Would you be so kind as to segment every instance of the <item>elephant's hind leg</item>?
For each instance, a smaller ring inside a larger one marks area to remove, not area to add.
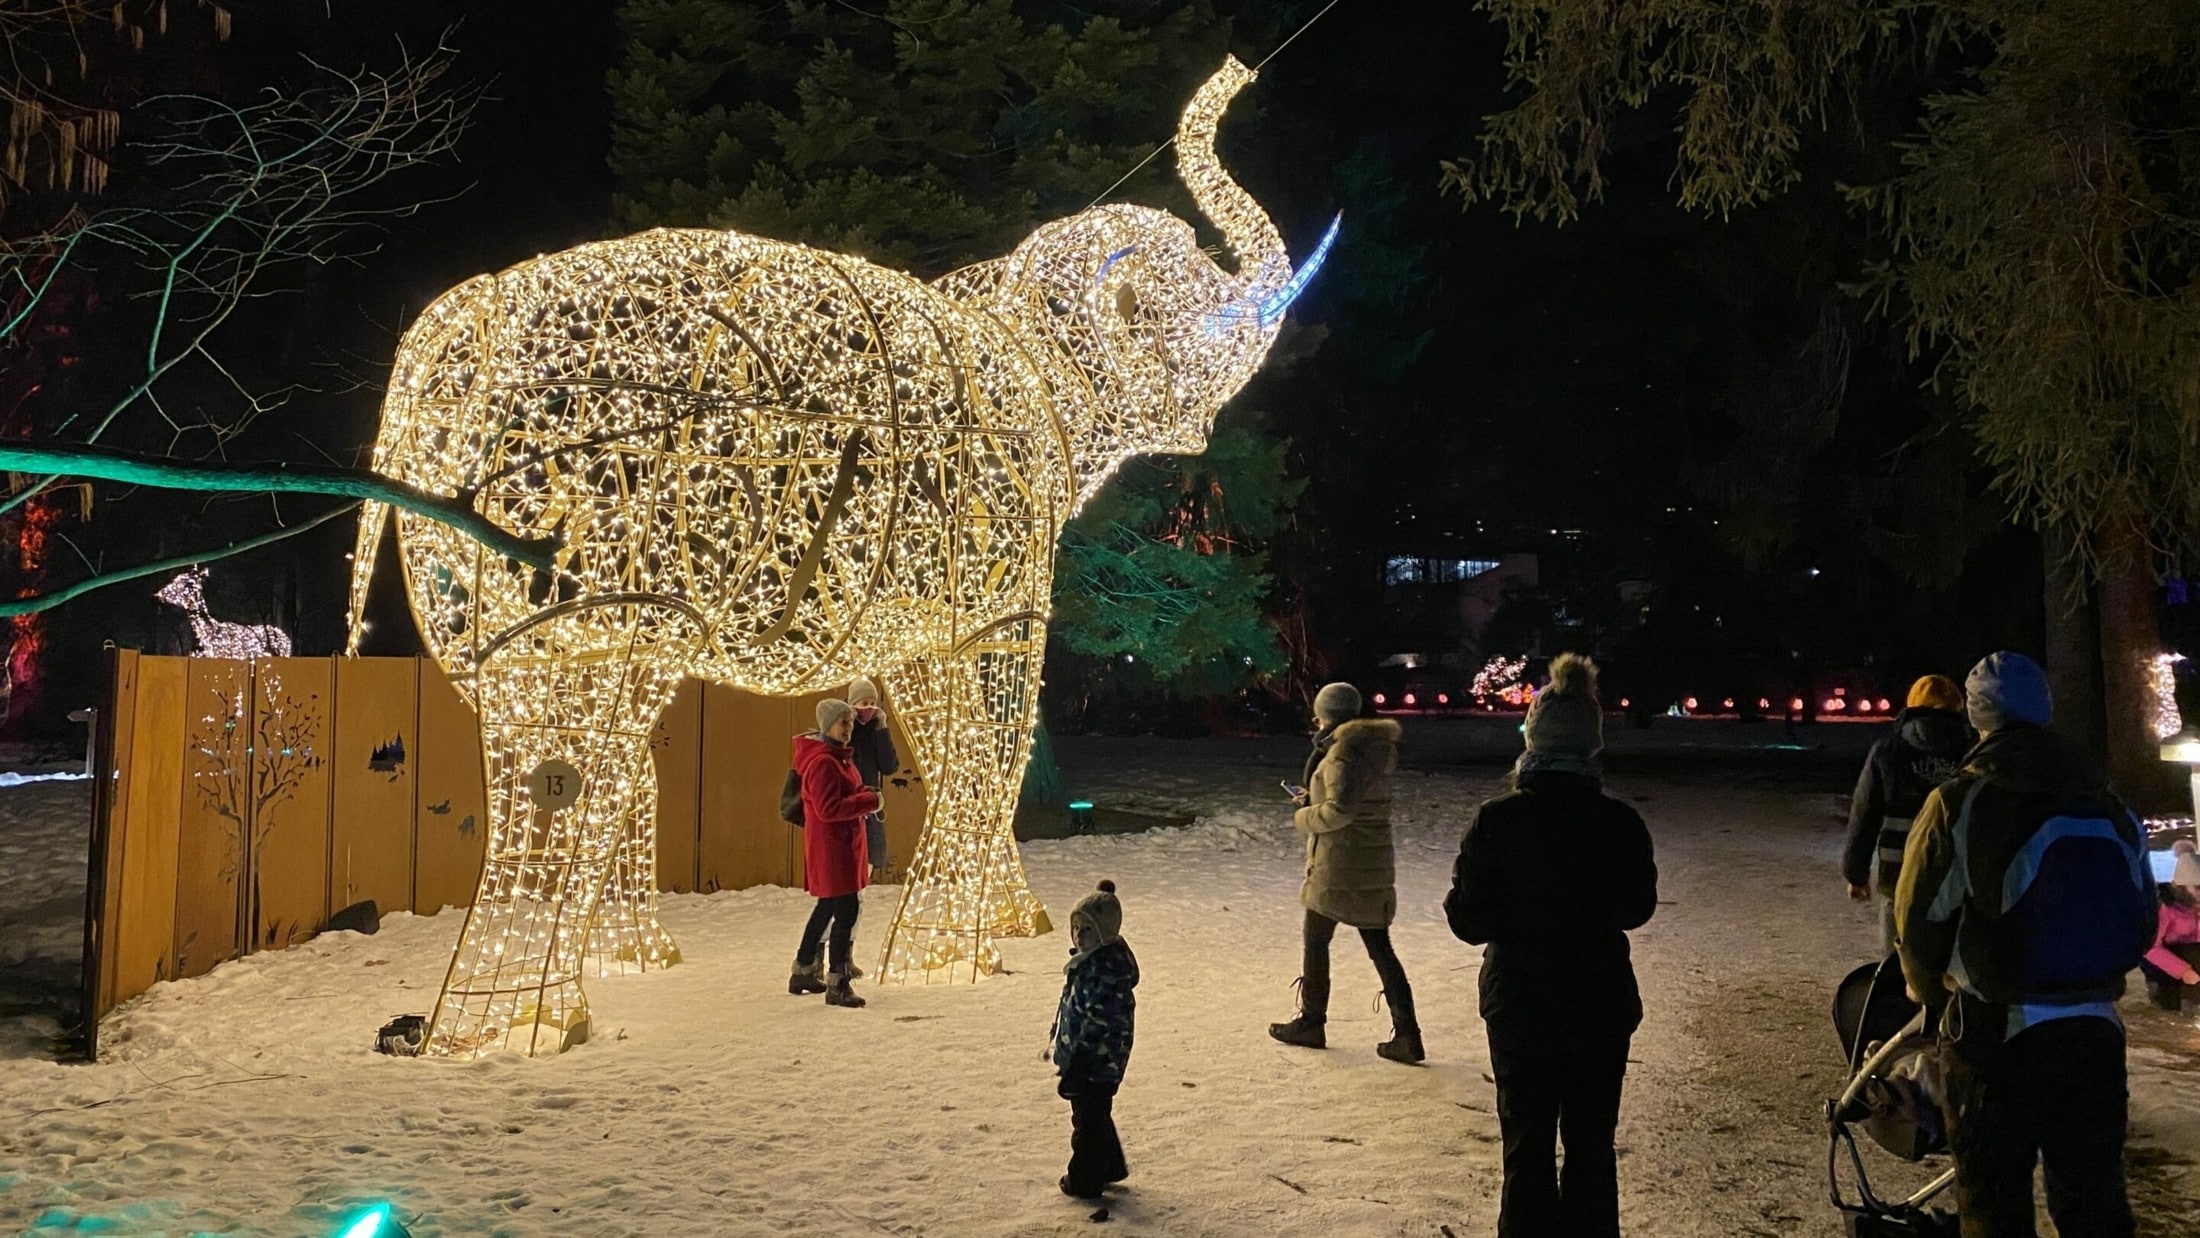
[[[893,706],[911,740],[928,788],[927,817],[885,947],[882,976],[899,979],[973,978],[999,968],[994,936],[1031,936],[1049,931],[1048,918],[1028,886],[1012,827],[1035,717],[1044,642],[1044,624],[1029,618],[1015,620],[954,651],[921,659],[887,677]]]
[[[550,631],[524,651],[494,654],[477,674],[474,697],[482,720],[491,829],[483,873],[433,1018],[429,1052],[469,1057],[503,1047],[529,1053],[556,1052],[587,1037],[587,1005],[581,981],[592,936],[603,922],[637,934],[642,915],[608,901],[630,896],[614,878],[637,821],[646,829],[653,821],[654,779],[648,751],[649,732],[685,669],[684,659],[652,656],[667,646],[630,644],[607,651],[558,652],[558,632]],[[569,764],[578,775],[578,798],[566,807],[547,811],[527,791],[530,774],[552,759]],[[657,625],[650,625],[650,616],[629,615],[630,630]]]

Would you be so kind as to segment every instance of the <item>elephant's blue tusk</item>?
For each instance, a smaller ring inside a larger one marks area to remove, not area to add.
[[[1310,283],[1325,261],[1340,231],[1342,214],[1339,212],[1309,257],[1281,288],[1260,303],[1259,312],[1262,325],[1266,326],[1279,319]]]
[[[1224,328],[1249,319],[1256,319],[1262,328],[1274,325],[1310,283],[1325,261],[1340,231],[1342,216],[1341,211],[1333,220],[1314,250],[1303,264],[1274,292],[1255,303],[1235,303],[1226,305],[1206,318],[1205,325],[1210,335],[1219,335]]]

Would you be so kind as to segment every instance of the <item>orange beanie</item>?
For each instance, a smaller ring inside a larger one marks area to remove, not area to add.
[[[1964,691],[1949,677],[1935,674],[1921,677],[1914,682],[1909,691],[1906,704],[1910,708],[1930,708],[1961,712],[1965,709]]]

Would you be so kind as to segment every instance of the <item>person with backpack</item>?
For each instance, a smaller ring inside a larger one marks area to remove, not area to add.
[[[845,700],[855,709],[855,725],[849,744],[859,774],[865,786],[882,793],[885,779],[900,771],[900,759],[893,742],[890,724],[880,704],[879,690],[869,678],[856,678],[849,687]],[[894,862],[889,850],[883,808],[865,817],[870,884],[884,884],[892,875]]]
[[[789,983],[791,995],[824,993],[827,1005],[862,1008],[867,1002],[851,990],[853,931],[860,908],[859,891],[868,883],[867,844],[863,818],[879,808],[879,794],[863,785],[848,744],[855,725],[855,710],[843,699],[827,698],[816,705],[817,732],[794,737],[794,773],[799,779],[805,865],[805,888],[817,901],[803,931]],[[829,968],[822,957],[829,936]]]
[[[1525,749],[1511,775],[1512,791],[1480,804],[1464,834],[1444,908],[1451,929],[1462,941],[1485,946],[1479,980],[1480,1010],[1488,1038],[1503,1149],[1499,1238],[1616,1238],[1620,1231],[1615,1138],[1631,1039],[1643,1012],[1626,933],[1648,922],[1658,906],[1653,838],[1634,808],[1604,793],[1600,765],[1602,707],[1595,692],[1596,664],[1584,657],[1562,653],[1551,665],[1551,684],[1534,698],[1523,727]],[[1565,1155],[1562,1173],[1555,1152],[1562,1137]]]
[[[1893,897],[1911,824],[1932,789],[1957,775],[1962,758],[1976,740],[1964,713],[1962,688],[1945,675],[1927,675],[1916,680],[1909,690],[1905,708],[1894,720],[1894,731],[1873,743],[1852,795],[1843,865],[1849,898],[1861,902],[1871,898],[1875,875],[1880,904],[1880,945],[1882,958],[1893,949]]]
[[[1931,793],[1910,832],[1895,896],[1896,948],[1910,996],[1937,1012],[1945,1076],[1945,1106],[1964,1238],[2030,1238],[2035,1232],[2034,1169],[2044,1161],[2048,1210],[2061,1234],[2126,1238],[2135,1232],[2122,1161],[2128,1113],[2125,1038],[2115,1007],[2129,973],[2153,943],[2157,909],[2143,828],[2072,744],[2047,730],[2053,705],[2044,673],[2030,658],[2004,650],[1979,661],[1966,678],[1968,719],[1984,737],[1966,758],[1958,776]]]

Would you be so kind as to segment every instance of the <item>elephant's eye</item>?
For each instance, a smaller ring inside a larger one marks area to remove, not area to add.
[[[1125,321],[1135,321],[1139,306],[1135,289],[1126,285],[1118,290],[1115,297],[1115,306],[1118,313]]]

